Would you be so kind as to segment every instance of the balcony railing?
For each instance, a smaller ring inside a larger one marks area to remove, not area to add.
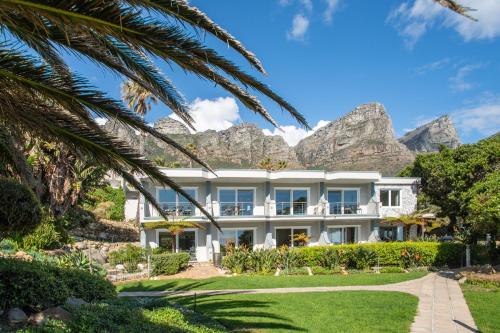
[[[292,202],[294,203],[286,202],[276,202],[276,215],[306,215],[307,213],[307,202]]]
[[[167,215],[176,216],[194,216],[195,214],[195,206],[191,203],[187,203],[165,202],[160,202],[159,204],[163,211],[165,211]]]
[[[334,215],[348,215],[361,214],[363,213],[359,202],[330,202],[329,205],[329,214]]]
[[[223,216],[248,216],[253,215],[254,206],[254,202],[237,202],[239,203],[231,202],[220,202],[220,215]]]

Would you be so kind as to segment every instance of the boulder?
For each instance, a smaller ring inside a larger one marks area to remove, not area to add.
[[[484,274],[495,274],[496,272],[494,268],[489,264],[485,264],[487,265],[483,265],[480,267],[478,272]]]
[[[70,297],[68,297],[65,303],[65,305],[67,305],[77,307],[83,305],[88,304],[86,301],[80,298]]]
[[[8,311],[7,316],[8,323],[11,325],[16,325],[24,323],[28,320],[28,316],[26,314],[22,309],[18,308],[13,308]]]
[[[41,312],[36,313],[30,316],[29,320],[31,324],[36,325],[42,325],[49,319],[54,319],[64,321],[69,321],[71,318],[71,314],[59,306],[55,307],[51,307]]]

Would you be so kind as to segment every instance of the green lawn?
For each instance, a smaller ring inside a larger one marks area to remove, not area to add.
[[[500,331],[500,288],[485,288],[464,284],[462,288],[465,298],[476,324],[482,333],[492,333]]]
[[[408,332],[417,310],[418,298],[409,294],[393,292],[351,291],[349,292],[340,292],[272,294],[262,294],[211,296],[198,296],[196,300],[196,311],[217,320],[231,331],[238,332],[353,332]],[[185,297],[173,299],[188,308],[194,309],[194,297]]]
[[[244,289],[267,288],[295,287],[336,286],[361,285],[379,285],[400,282],[418,278],[425,276],[427,272],[412,272],[408,273],[358,274],[344,275],[286,276],[281,276],[277,277],[273,276],[246,275],[231,277],[218,277],[198,280],[192,279],[181,279],[149,280],[135,281],[117,285],[117,291],[152,291],[175,290],[206,290],[229,289]]]

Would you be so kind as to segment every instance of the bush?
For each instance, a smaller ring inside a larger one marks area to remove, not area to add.
[[[239,248],[229,248],[227,254],[222,261],[222,266],[227,269],[234,273],[240,274],[251,268],[252,263],[249,256],[250,251],[245,247],[241,247]]]
[[[11,254],[9,253],[15,253],[18,249],[18,244],[14,241],[10,239],[4,239],[0,241],[0,252]]]
[[[388,267],[383,267],[380,269],[380,273],[403,273],[405,272],[404,269],[398,266],[386,266]]]
[[[336,251],[338,255],[340,265],[349,268],[358,268],[369,265],[411,267],[412,266],[442,266],[447,265],[453,267],[460,266],[464,250],[463,245],[456,243],[420,242],[395,242],[391,243],[374,243],[342,245],[326,246],[304,247],[297,249],[303,256],[306,266],[318,266],[327,267],[325,259],[330,251]],[[359,248],[370,250],[372,254],[367,257],[367,253],[358,251]],[[360,264],[359,260],[368,261]]]
[[[359,247],[354,250],[353,262],[353,266],[357,269],[362,270],[366,270],[370,268],[372,266],[376,264],[376,255],[374,251],[370,248],[363,247]]]
[[[247,269],[251,270],[257,273],[268,274],[275,271],[278,268],[280,260],[280,253],[275,249],[270,250],[258,250],[250,252],[248,260],[249,262]]]
[[[86,209],[92,211],[99,217],[117,221],[123,221],[125,217],[124,214],[125,201],[126,201],[123,189],[119,188],[114,188],[109,185],[104,187],[95,189],[95,190],[86,194],[85,203],[84,205]]]
[[[0,258],[0,299],[1,300],[0,307],[3,309],[15,307],[20,307],[33,311],[37,311],[64,303],[67,298],[71,296],[81,298],[89,302],[109,298],[116,296],[116,292],[113,285],[105,279],[82,270],[62,268],[51,264],[34,261],[30,262],[13,259]]]
[[[472,276],[468,275],[466,280],[465,283],[471,285],[480,287],[485,288],[491,288],[495,289],[496,288],[500,288],[500,281],[496,280],[490,280],[477,278]]]
[[[37,226],[35,230],[22,238],[20,242],[22,248],[27,249],[39,250],[40,249],[53,249],[57,248],[61,246],[61,236],[57,229],[55,224],[55,220],[49,217],[44,217],[42,222]]]
[[[42,213],[40,204],[34,193],[29,188],[14,180],[0,178],[0,232],[5,237],[14,233],[23,235],[33,230],[41,221]]]
[[[138,263],[146,263],[147,259],[146,254],[146,250],[140,247],[128,243],[125,247],[109,253],[108,262],[114,266],[118,264],[123,264],[128,273],[132,273],[138,271]]]
[[[152,255],[151,258],[151,275],[155,276],[158,275],[173,275],[186,268],[190,259],[190,255],[187,253],[162,253],[164,254]]]
[[[284,270],[286,274],[293,270],[304,266],[304,256],[299,250],[295,249],[290,249],[284,246],[279,249],[280,257],[280,267]]]
[[[72,251],[74,252],[67,253],[57,258],[57,263],[60,267],[67,268],[73,268],[87,271],[100,276],[105,277],[107,273],[106,269],[96,261],[91,262],[87,256],[81,251]]]

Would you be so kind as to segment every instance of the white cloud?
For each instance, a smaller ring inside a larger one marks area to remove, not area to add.
[[[98,118],[94,118],[94,121],[100,126],[102,126],[106,124],[108,120],[107,118],[97,117]]]
[[[190,113],[194,121],[194,126],[198,132],[209,130],[209,129],[218,131],[226,129],[232,126],[237,121],[241,120],[238,106],[234,98],[230,97],[220,97],[211,100],[209,99],[204,99],[196,98],[190,105]],[[182,122],[178,116],[172,113],[170,117]]]
[[[387,21],[393,24],[404,39],[407,46],[411,49],[419,39],[432,27],[437,26],[453,29],[461,35],[464,40],[468,41],[478,39],[492,39],[500,36],[500,1],[496,0],[461,0],[460,4],[477,10],[468,13],[479,21],[473,21],[439,5],[433,0],[417,0],[405,2],[390,12]]]
[[[306,11],[311,12],[313,8],[313,5],[312,0],[301,0],[301,3]]]
[[[475,87],[476,84],[467,80],[467,76],[472,72],[485,66],[482,64],[468,64],[459,68],[456,74],[449,79],[450,83],[450,88],[454,91],[459,92],[469,90]]]
[[[278,128],[274,128],[272,132],[268,129],[263,129],[263,133],[270,136],[273,135],[278,135],[284,138],[284,139],[288,144],[289,146],[293,146],[297,145],[300,140],[311,135],[320,128],[330,123],[329,121],[324,120],[320,120],[317,124],[312,130],[308,131],[302,128],[299,128],[293,125],[281,126]]]
[[[458,130],[466,135],[470,135],[472,132],[476,132],[482,135],[487,136],[494,134],[500,130],[500,101],[495,102],[491,102],[472,107],[461,109],[451,113],[451,117]]]
[[[329,25],[332,21],[333,15],[337,9],[340,2],[340,0],[325,0],[327,4],[327,6],[323,13],[323,17],[325,22]]]
[[[309,27],[309,19],[303,15],[301,14],[296,14],[293,19],[291,28],[287,33],[287,38],[290,39],[299,40],[303,40],[307,31]]]
[[[443,58],[430,63],[425,64],[416,68],[413,72],[417,75],[423,75],[428,73],[434,71],[441,69],[448,65],[450,63],[450,59],[448,58]]]

